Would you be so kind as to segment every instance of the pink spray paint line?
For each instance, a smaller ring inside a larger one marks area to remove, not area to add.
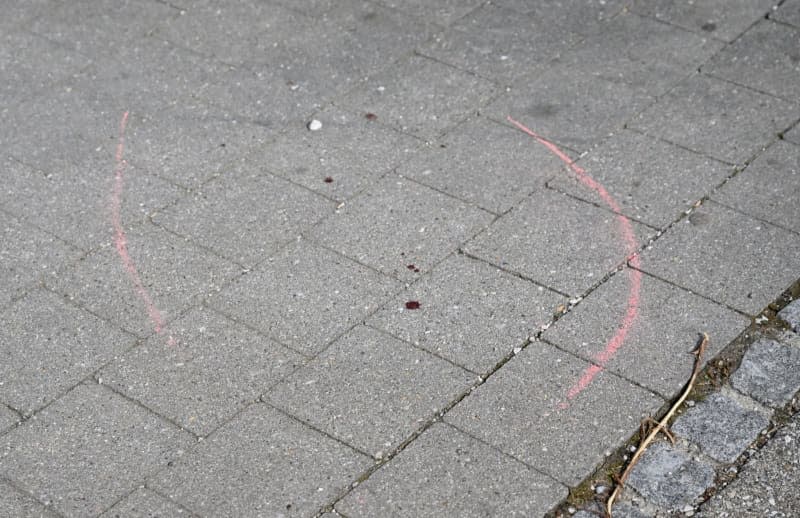
[[[636,253],[637,241],[630,220],[621,213],[620,207],[616,201],[606,189],[553,143],[528,128],[509,116],[506,119],[519,129],[535,139],[570,167],[581,183],[598,194],[605,204],[615,213],[631,268],[628,269],[630,282],[626,312],[616,332],[608,341],[603,350],[593,357],[597,363],[586,368],[577,381],[567,391],[566,400],[558,406],[563,409],[568,407],[570,402],[589,386],[598,374],[603,371],[607,362],[613,358],[624,343],[637,318],[640,299],[641,281],[642,273],[637,269],[640,265],[639,257]]]
[[[128,250],[127,239],[121,220],[121,203],[127,162],[123,159],[125,144],[125,132],[129,113],[125,111],[120,122],[118,142],[115,157],[115,179],[111,201],[111,217],[114,230],[114,243],[119,256],[137,294],[142,301],[157,334],[163,334],[164,324],[162,316],[143,284],[137,268]],[[176,341],[171,335],[168,340],[168,345],[175,345]]]

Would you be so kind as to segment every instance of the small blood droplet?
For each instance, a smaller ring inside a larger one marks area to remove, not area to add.
[[[405,305],[406,309],[413,310],[419,309],[421,304],[417,301],[409,301],[405,303]]]
[[[373,121],[377,119],[377,115],[373,113],[366,113],[365,116],[366,119],[370,121]]]
[[[324,180],[325,183],[332,183],[334,181],[332,177],[328,176],[329,177],[325,177]]]

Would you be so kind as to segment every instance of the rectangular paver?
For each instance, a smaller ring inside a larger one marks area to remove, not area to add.
[[[800,243],[800,236],[734,211],[713,202],[707,202],[663,236],[649,249],[643,253],[641,264],[645,271],[751,315],[757,314],[765,307],[784,289],[796,279],[796,273],[800,267],[800,257],[796,252]]]
[[[604,24],[603,30],[588,36],[575,47],[564,53],[561,60],[575,68],[612,82],[624,83],[632,88],[654,96],[662,95],[683,78],[696,69],[724,46],[722,42],[706,36],[693,33],[672,25],[666,24],[625,10]]]
[[[259,163],[267,170],[322,194],[340,200],[348,199],[408,159],[412,151],[422,144],[419,140],[392,129],[364,114],[353,114],[332,106],[311,115],[312,119],[321,122],[322,128],[317,131],[310,131],[307,126],[308,121],[304,119],[293,121],[275,141],[252,153],[250,160]]]
[[[677,2],[670,0],[637,0],[632,7],[634,11],[651,16],[656,19],[671,23],[702,34],[706,34],[727,41],[733,40],[757,21],[769,13],[771,8],[775,4],[774,0],[708,0],[700,2],[688,0]]]
[[[800,197],[800,147],[784,141],[777,141],[719,190],[712,194],[712,199],[755,217],[800,233],[800,206],[797,202]]]
[[[195,448],[192,452],[151,479],[148,485],[201,516],[312,516],[328,501],[339,493],[373,462],[369,458],[263,404],[255,404]]]
[[[389,68],[373,76],[363,85],[351,91],[343,98],[335,102],[355,113],[372,113],[380,120],[399,130],[424,139],[432,139],[461,122],[490,100],[496,89],[493,83],[439,62],[415,55],[401,60]]]
[[[429,517],[478,515],[487,516],[538,516],[558,503],[567,493],[565,487],[481,442],[445,424],[435,424],[390,462],[363,482],[335,507],[349,517],[364,517],[406,515]]]
[[[21,296],[43,279],[52,279],[80,257],[80,251],[58,238],[20,220],[5,212],[0,212],[0,241],[3,245],[0,249],[0,281],[3,287],[0,297],[0,308]]]
[[[628,439],[644,415],[654,412],[664,401],[607,371],[601,372],[588,387],[563,408],[561,404],[567,402],[567,392],[590,365],[543,342],[535,342],[525,349],[445,416],[446,421],[561,481],[571,487],[591,473],[604,458],[606,450],[612,450]]]
[[[417,276],[407,268],[413,263],[420,272],[426,271],[491,222],[492,214],[417,183],[390,174],[319,224],[310,234],[311,238],[349,257],[377,269],[386,274],[409,280]]]
[[[144,338],[153,333],[159,322],[166,323],[174,319],[203,295],[214,291],[241,272],[239,267],[175,235],[150,224],[145,224],[126,230],[125,239],[128,260],[122,257],[115,246],[106,246],[87,256],[52,282],[52,287],[80,305],[133,333]],[[145,298],[136,281],[137,276],[147,294]],[[129,270],[128,263],[135,267],[135,274]]]
[[[703,66],[703,72],[754,88],[796,102],[800,95],[800,51],[797,43],[800,38],[800,29],[794,28],[767,20],[762,20]]]
[[[697,74],[688,78],[653,105],[635,117],[628,126],[731,163],[742,163],[750,158],[800,117],[800,105],[795,104],[717,79]]]
[[[303,240],[276,253],[211,299],[210,304],[227,314],[250,325],[282,343],[308,355],[316,354],[338,336],[361,321],[400,289],[397,282],[331,251]]]
[[[719,305],[644,274],[641,279],[636,315],[620,349],[605,365],[608,369],[671,400],[682,389],[691,373],[695,360],[691,351],[695,350],[702,332],[706,332],[710,338],[704,359],[713,358],[750,324],[750,319]],[[543,338],[559,347],[591,360],[600,356],[617,332],[628,311],[632,271],[625,269],[600,286],[576,307],[544,332]]]
[[[334,206],[333,202],[294,184],[265,172],[257,163],[245,162],[223,176],[203,186],[202,191],[184,198],[155,216],[153,221],[203,246],[214,250],[219,254],[247,267],[251,267],[260,262],[313,225],[316,221],[333,212]]]
[[[398,169],[398,173],[497,214],[508,211],[532,191],[543,188],[547,179],[562,173],[565,167],[563,163],[543,146],[520,131],[482,117],[476,117],[452,130],[444,137],[423,148]]]
[[[133,345],[135,338],[91,314],[68,303],[60,296],[43,289],[36,289],[0,314],[0,380],[0,399],[23,413],[28,415],[59,397],[62,393],[80,382],[104,364]]]
[[[464,70],[470,71],[495,81],[510,82],[533,69],[545,69],[567,49],[580,41],[580,35],[562,26],[554,25],[547,20],[539,17],[527,16],[516,11],[487,3],[452,25],[449,29],[437,34],[419,48],[419,52]]]
[[[800,338],[794,335],[789,334],[789,338],[780,342],[775,340],[764,338],[759,339],[748,349],[737,371],[733,374],[731,381],[734,388],[766,405],[773,407],[781,407],[791,400],[794,395],[800,390]]]
[[[604,141],[578,160],[578,164],[616,200],[623,214],[657,228],[665,228],[734,171],[730,166],[663,141],[627,130],[624,130]],[[548,186],[596,204],[604,204],[603,200],[595,190],[587,188],[574,174],[562,173],[553,177]]]
[[[132,493],[113,506],[111,509],[102,514],[100,518],[150,518],[183,516],[190,516],[187,511],[175,503],[146,488],[138,488]]]
[[[359,326],[338,340],[305,367],[296,372],[265,395],[268,401],[293,415],[338,439],[378,458],[382,457],[409,437],[427,421],[476,381],[477,376],[381,332],[365,326]]]
[[[624,83],[596,76],[592,72],[563,63],[556,63],[521,77],[504,93],[485,110],[486,115],[503,122],[510,116],[545,138],[579,152],[585,151],[604,138],[622,129],[625,122],[652,102],[652,98],[645,93]]]
[[[0,513],[4,516],[20,518],[56,518],[58,515],[50,510],[32,497],[23,493],[16,488],[0,480]]]
[[[369,320],[368,324],[383,330],[478,373],[487,372],[516,347],[520,346],[544,324],[550,322],[559,304],[566,304],[566,298],[490,265],[461,255],[456,255],[449,258],[386,305]],[[414,300],[421,306],[415,310],[408,309],[405,304]]]
[[[617,216],[611,212],[551,190],[546,189],[535,193],[512,211],[498,220],[487,230],[465,245],[465,252],[572,296],[580,295],[625,260],[628,254]],[[630,223],[636,238],[642,242],[653,231],[635,222]]]
[[[95,384],[80,385],[38,415],[2,438],[2,456],[0,460],[0,473],[62,514],[69,516],[86,516],[99,514],[142,483],[148,473],[176,458],[190,443],[189,435],[109,390]]]
[[[165,343],[162,335],[157,335],[114,361],[97,375],[103,382],[199,435],[205,436],[248,404],[256,400],[262,392],[288,374],[303,361],[301,356],[243,326],[235,324],[212,310],[200,307],[191,311],[166,327],[163,334],[169,336],[169,343]]]

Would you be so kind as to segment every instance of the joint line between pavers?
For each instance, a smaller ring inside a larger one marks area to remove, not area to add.
[[[16,491],[20,494],[33,500],[38,503],[44,507],[53,514],[61,518],[66,518],[66,516],[59,512],[54,508],[50,505],[46,504],[37,497],[20,486],[11,479],[4,476],[0,476],[0,480],[12,488],[12,490]]]
[[[784,101],[791,104],[797,105],[797,99],[795,98],[780,96],[751,86],[745,85],[734,80],[716,75],[712,72],[706,72],[701,68],[700,74],[707,77],[747,90],[754,92],[770,97]]]

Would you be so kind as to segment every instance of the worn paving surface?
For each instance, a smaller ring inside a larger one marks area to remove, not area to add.
[[[681,388],[691,368],[691,350],[700,331],[711,333],[710,357],[720,351],[800,276],[800,44],[800,0],[670,2],[653,0],[588,2],[366,0],[110,1],[0,1],[0,284],[0,516],[540,516],[550,511]],[[544,143],[515,127],[509,116],[548,140]],[[797,450],[788,435],[775,440]]]

